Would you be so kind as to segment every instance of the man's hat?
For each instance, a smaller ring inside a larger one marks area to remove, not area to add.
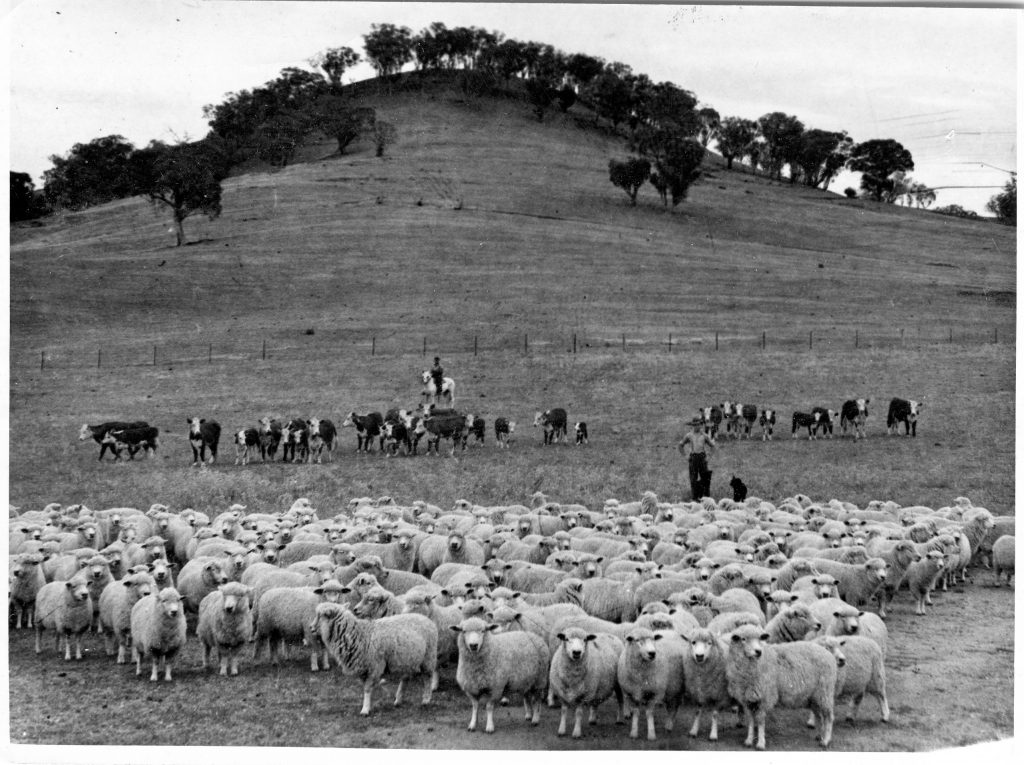
[[[696,417],[690,420],[689,425],[691,426],[698,426],[703,424],[703,420],[698,417]]]

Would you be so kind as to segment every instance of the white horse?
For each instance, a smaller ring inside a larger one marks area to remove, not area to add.
[[[424,388],[421,394],[427,398],[426,403],[440,404],[443,400],[449,408],[454,406],[455,381],[449,377],[444,377],[442,381],[441,391],[438,393],[434,380],[429,370],[422,371],[422,379]]]

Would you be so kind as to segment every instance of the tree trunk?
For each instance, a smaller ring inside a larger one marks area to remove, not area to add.
[[[176,217],[175,220],[176,246],[182,246],[185,242],[185,234],[183,224],[183,220]]]

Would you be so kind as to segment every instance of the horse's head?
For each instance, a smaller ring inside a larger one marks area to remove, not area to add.
[[[427,370],[423,370],[421,376],[423,384],[426,384],[430,382],[431,378],[430,372]]]

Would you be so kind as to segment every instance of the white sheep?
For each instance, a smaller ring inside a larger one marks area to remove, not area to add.
[[[749,728],[744,744],[748,747],[755,746],[759,750],[766,749],[765,728],[767,713],[777,706],[792,707],[810,707],[818,719],[818,739],[822,747],[827,747],[831,740],[834,715],[834,700],[837,676],[837,665],[831,654],[823,647],[810,642],[768,644],[768,635],[758,627],[746,624],[730,634],[727,655],[726,672],[729,695],[741,704]]]
[[[437,628],[438,632],[438,658],[440,663],[456,663],[458,658],[458,646],[457,635],[451,630],[452,626],[460,623],[463,618],[463,613],[460,607],[455,605],[445,606],[439,604],[433,594],[425,592],[410,591],[399,597],[404,604],[403,613],[418,613],[430,618]]]
[[[157,593],[148,595],[136,602],[131,611],[131,628],[132,650],[136,663],[136,675],[141,675],[143,657],[150,657],[152,664],[150,682],[158,681],[158,664],[164,663],[164,681],[170,682],[173,660],[186,643],[186,618],[181,596],[175,588],[169,587]]]
[[[861,611],[839,599],[830,598],[818,600],[808,606],[811,612],[821,625],[818,635],[859,635],[873,639],[880,647],[883,657],[887,654],[888,630],[884,622],[877,614]]]
[[[59,650],[61,640],[63,639],[65,648],[65,661],[71,661],[71,637],[75,638],[75,660],[82,660],[81,637],[89,628],[92,622],[93,608],[86,578],[80,574],[67,581],[56,581],[45,584],[38,591],[35,602],[34,625],[36,633],[35,653],[41,653],[41,637],[43,630],[48,628],[55,630],[55,647]]]
[[[620,656],[617,671],[618,680],[624,694],[633,705],[630,737],[636,739],[639,735],[639,714],[642,709],[646,715],[648,740],[657,740],[653,709],[663,703],[666,709],[665,729],[667,733],[672,730],[677,710],[682,701],[684,691],[683,676],[683,657],[687,647],[681,637],[663,632],[654,632],[648,629],[635,627],[627,633],[625,649]]]
[[[180,571],[178,577],[177,588],[182,598],[186,610],[192,613],[198,613],[199,606],[203,598],[223,584],[229,581],[229,574],[221,558],[204,556],[191,559]]]
[[[783,606],[779,611],[767,624],[763,630],[769,635],[768,641],[774,643],[781,643],[802,641],[811,633],[817,633],[822,627],[821,621],[813,615],[807,604],[801,602],[797,602],[787,606]]]
[[[227,676],[230,664],[230,675],[238,675],[238,653],[245,644],[251,641],[253,634],[253,621],[251,603],[253,593],[252,588],[237,582],[228,582],[204,597],[200,604],[197,628],[197,635],[203,646],[203,656],[202,665],[204,669],[208,666],[212,651],[216,648],[220,662],[220,675]]]
[[[548,682],[549,651],[544,639],[531,632],[510,631],[498,633],[499,626],[473,616],[450,628],[458,634],[459,658],[456,679],[461,689],[471,699],[472,709],[468,730],[476,731],[480,702],[484,699],[486,715],[485,732],[494,733],[493,711],[495,702],[508,693],[523,693],[527,718],[535,725],[539,723],[541,701]]]
[[[420,614],[402,614],[371,621],[360,620],[343,605],[335,603],[322,603],[317,606],[313,627],[344,674],[357,676],[363,683],[363,703],[360,714],[364,716],[371,714],[373,690],[384,676],[399,678],[394,704],[398,706],[402,700],[405,682],[412,676],[425,675],[422,705],[429,705],[437,679],[437,629],[430,619]]]
[[[21,629],[24,621],[24,627],[32,627],[34,606],[39,590],[47,583],[41,568],[44,558],[41,553],[22,553],[11,557],[9,572],[9,602],[14,608],[16,616],[15,629]]]
[[[836,659],[838,668],[835,697],[837,701],[848,699],[850,703],[846,719],[852,723],[865,695],[870,695],[878,699],[881,709],[881,721],[888,722],[891,716],[886,693],[886,678],[884,662],[881,650],[876,642],[868,638],[860,636],[822,636],[813,640],[831,652]]]
[[[798,595],[800,600],[811,601],[822,598],[839,597],[837,586],[837,580],[831,574],[817,574],[798,578],[791,586],[790,592]]]
[[[268,657],[275,665],[283,659],[285,642],[304,642],[310,648],[310,670],[316,673],[321,667],[325,670],[330,668],[329,655],[312,625],[316,615],[316,608],[322,602],[339,602],[344,594],[344,587],[332,579],[317,587],[285,587],[269,589],[260,596],[255,620],[253,662],[258,661],[263,649],[267,649]]]
[[[1008,587],[1015,572],[1015,536],[1009,535],[1002,535],[992,545],[992,565],[997,586],[1001,584],[1001,576],[1005,573]]]
[[[552,658],[549,671],[549,685],[553,695],[561,704],[561,714],[558,735],[563,736],[567,731],[567,718],[570,707],[574,708],[573,738],[581,738],[584,706],[589,708],[589,725],[596,721],[596,710],[599,705],[614,694],[618,702],[616,722],[621,722],[623,710],[623,695],[617,679],[618,659],[623,650],[623,642],[613,635],[590,633],[575,626],[560,632],[556,635],[561,644]]]
[[[135,603],[142,598],[153,593],[156,589],[156,584],[152,576],[147,572],[136,572],[107,584],[100,595],[99,604],[99,619],[105,635],[106,651],[108,656],[114,655],[114,646],[117,646],[117,664],[127,663],[127,650],[131,642],[131,611]]]
[[[926,615],[925,604],[931,605],[930,593],[945,569],[946,563],[946,557],[944,553],[937,550],[931,550],[919,561],[914,562],[907,569],[905,580],[908,587],[916,602],[915,615]]]
[[[683,655],[683,674],[685,690],[698,707],[692,726],[689,732],[690,737],[698,737],[701,718],[705,708],[710,706],[712,719],[709,737],[712,741],[718,740],[718,717],[720,710],[727,706],[730,701],[727,684],[726,669],[727,646],[721,638],[721,634],[712,629],[699,628],[690,632],[687,641],[688,645]]]

